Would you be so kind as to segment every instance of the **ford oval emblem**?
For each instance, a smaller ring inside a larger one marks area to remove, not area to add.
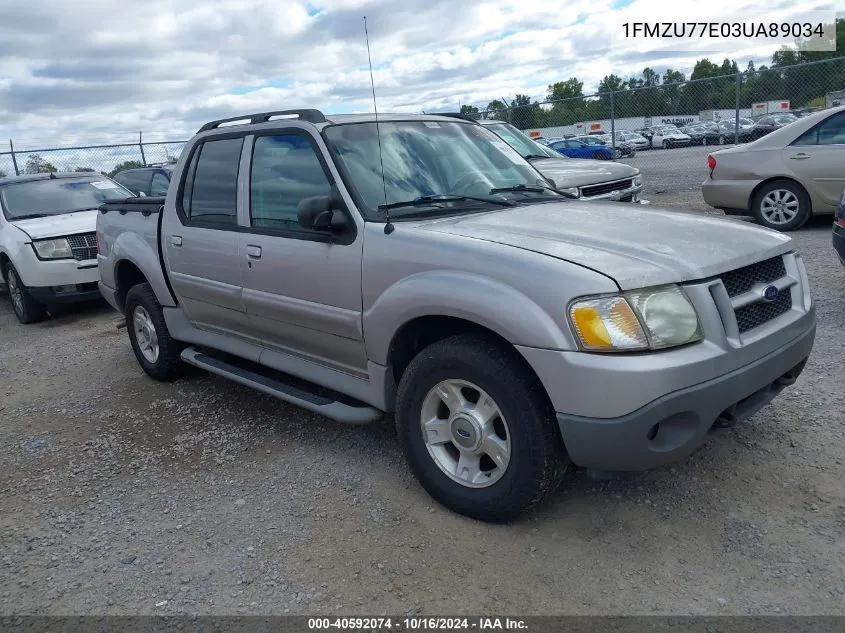
[[[779,295],[779,290],[776,286],[770,285],[765,287],[763,291],[763,299],[768,302],[774,301]]]
[[[456,432],[459,435],[464,438],[469,438],[471,434],[467,431],[464,429],[457,429]]]

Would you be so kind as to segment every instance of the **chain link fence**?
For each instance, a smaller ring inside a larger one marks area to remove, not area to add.
[[[740,72],[735,63],[711,64],[705,71],[717,76],[687,80],[679,71],[667,71],[661,75],[648,69],[639,77],[626,80],[611,74],[602,83],[613,88],[592,94],[537,102],[520,95],[511,104],[498,100],[485,109],[465,105],[461,111],[476,118],[503,120],[570,157],[599,160],[604,156],[640,168],[644,181],[643,197],[656,204],[677,205],[707,211],[699,187],[707,175],[706,156],[716,148],[747,142],[813,110],[845,104],[845,57],[802,63],[776,55],[772,66]],[[0,175],[52,171],[91,170],[111,175],[124,168],[172,161],[178,157],[186,141],[144,142],[142,134],[137,142],[124,144],[17,150],[11,140],[9,150],[0,152]],[[580,93],[580,82],[570,80],[549,88],[574,89]]]
[[[13,140],[9,143],[9,151],[0,152],[0,177],[32,173],[85,171],[98,172],[111,176],[124,169],[155,164],[174,162],[179,156],[186,141],[137,142],[133,143],[82,146],[59,148],[16,149]]]

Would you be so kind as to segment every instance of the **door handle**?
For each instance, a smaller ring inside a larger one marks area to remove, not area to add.
[[[174,235],[172,236],[171,237],[171,242],[172,246],[177,247],[181,247],[182,245],[182,237],[180,236]]]
[[[261,256],[261,247],[256,245],[247,245],[247,253],[248,257],[255,259],[259,259]]]
[[[791,158],[789,159],[796,160],[804,160],[810,158],[809,154],[804,153],[800,153],[789,157]]]

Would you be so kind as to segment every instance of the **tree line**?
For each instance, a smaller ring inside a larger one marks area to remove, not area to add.
[[[38,154],[30,154],[27,158],[21,173],[29,175],[34,174],[59,172],[61,170]],[[118,173],[124,170],[135,168],[144,167],[143,163],[133,160],[127,160],[116,165],[109,171],[100,171],[101,174],[112,178]],[[90,172],[97,173],[96,169],[85,166],[80,166],[72,169],[68,169],[67,172]],[[4,171],[0,169],[0,177],[6,177],[8,174]]]
[[[624,79],[614,74],[607,75],[599,82],[597,95],[584,95],[582,81],[575,77],[548,85],[545,101],[539,102],[524,94],[516,94],[512,100],[492,100],[484,110],[472,105],[461,105],[461,112],[473,116],[506,120],[523,129],[571,125],[581,121],[605,119],[614,117],[689,115],[712,109],[750,108],[753,103],[788,99],[792,108],[823,106],[827,92],[845,89],[845,58],[839,58],[836,51],[808,51],[802,42],[795,47],[784,47],[773,55],[770,64],[756,68],[752,60],[741,73],[736,60],[724,59],[720,65],[706,58],[697,60],[689,77],[677,70],[669,69],[661,75],[652,68],[646,67],[640,75]],[[836,50],[845,50],[845,19],[837,19],[835,31]],[[798,66],[811,62],[825,62],[803,67]]]

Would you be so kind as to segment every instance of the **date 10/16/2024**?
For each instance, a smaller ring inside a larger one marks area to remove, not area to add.
[[[527,631],[528,627],[525,621],[517,618],[485,617],[473,618],[459,617],[455,618],[415,617],[389,618],[385,617],[367,618],[355,617],[357,618],[308,618],[308,630],[331,630],[335,629],[365,631],[438,631],[459,630],[482,631],[517,630]]]

